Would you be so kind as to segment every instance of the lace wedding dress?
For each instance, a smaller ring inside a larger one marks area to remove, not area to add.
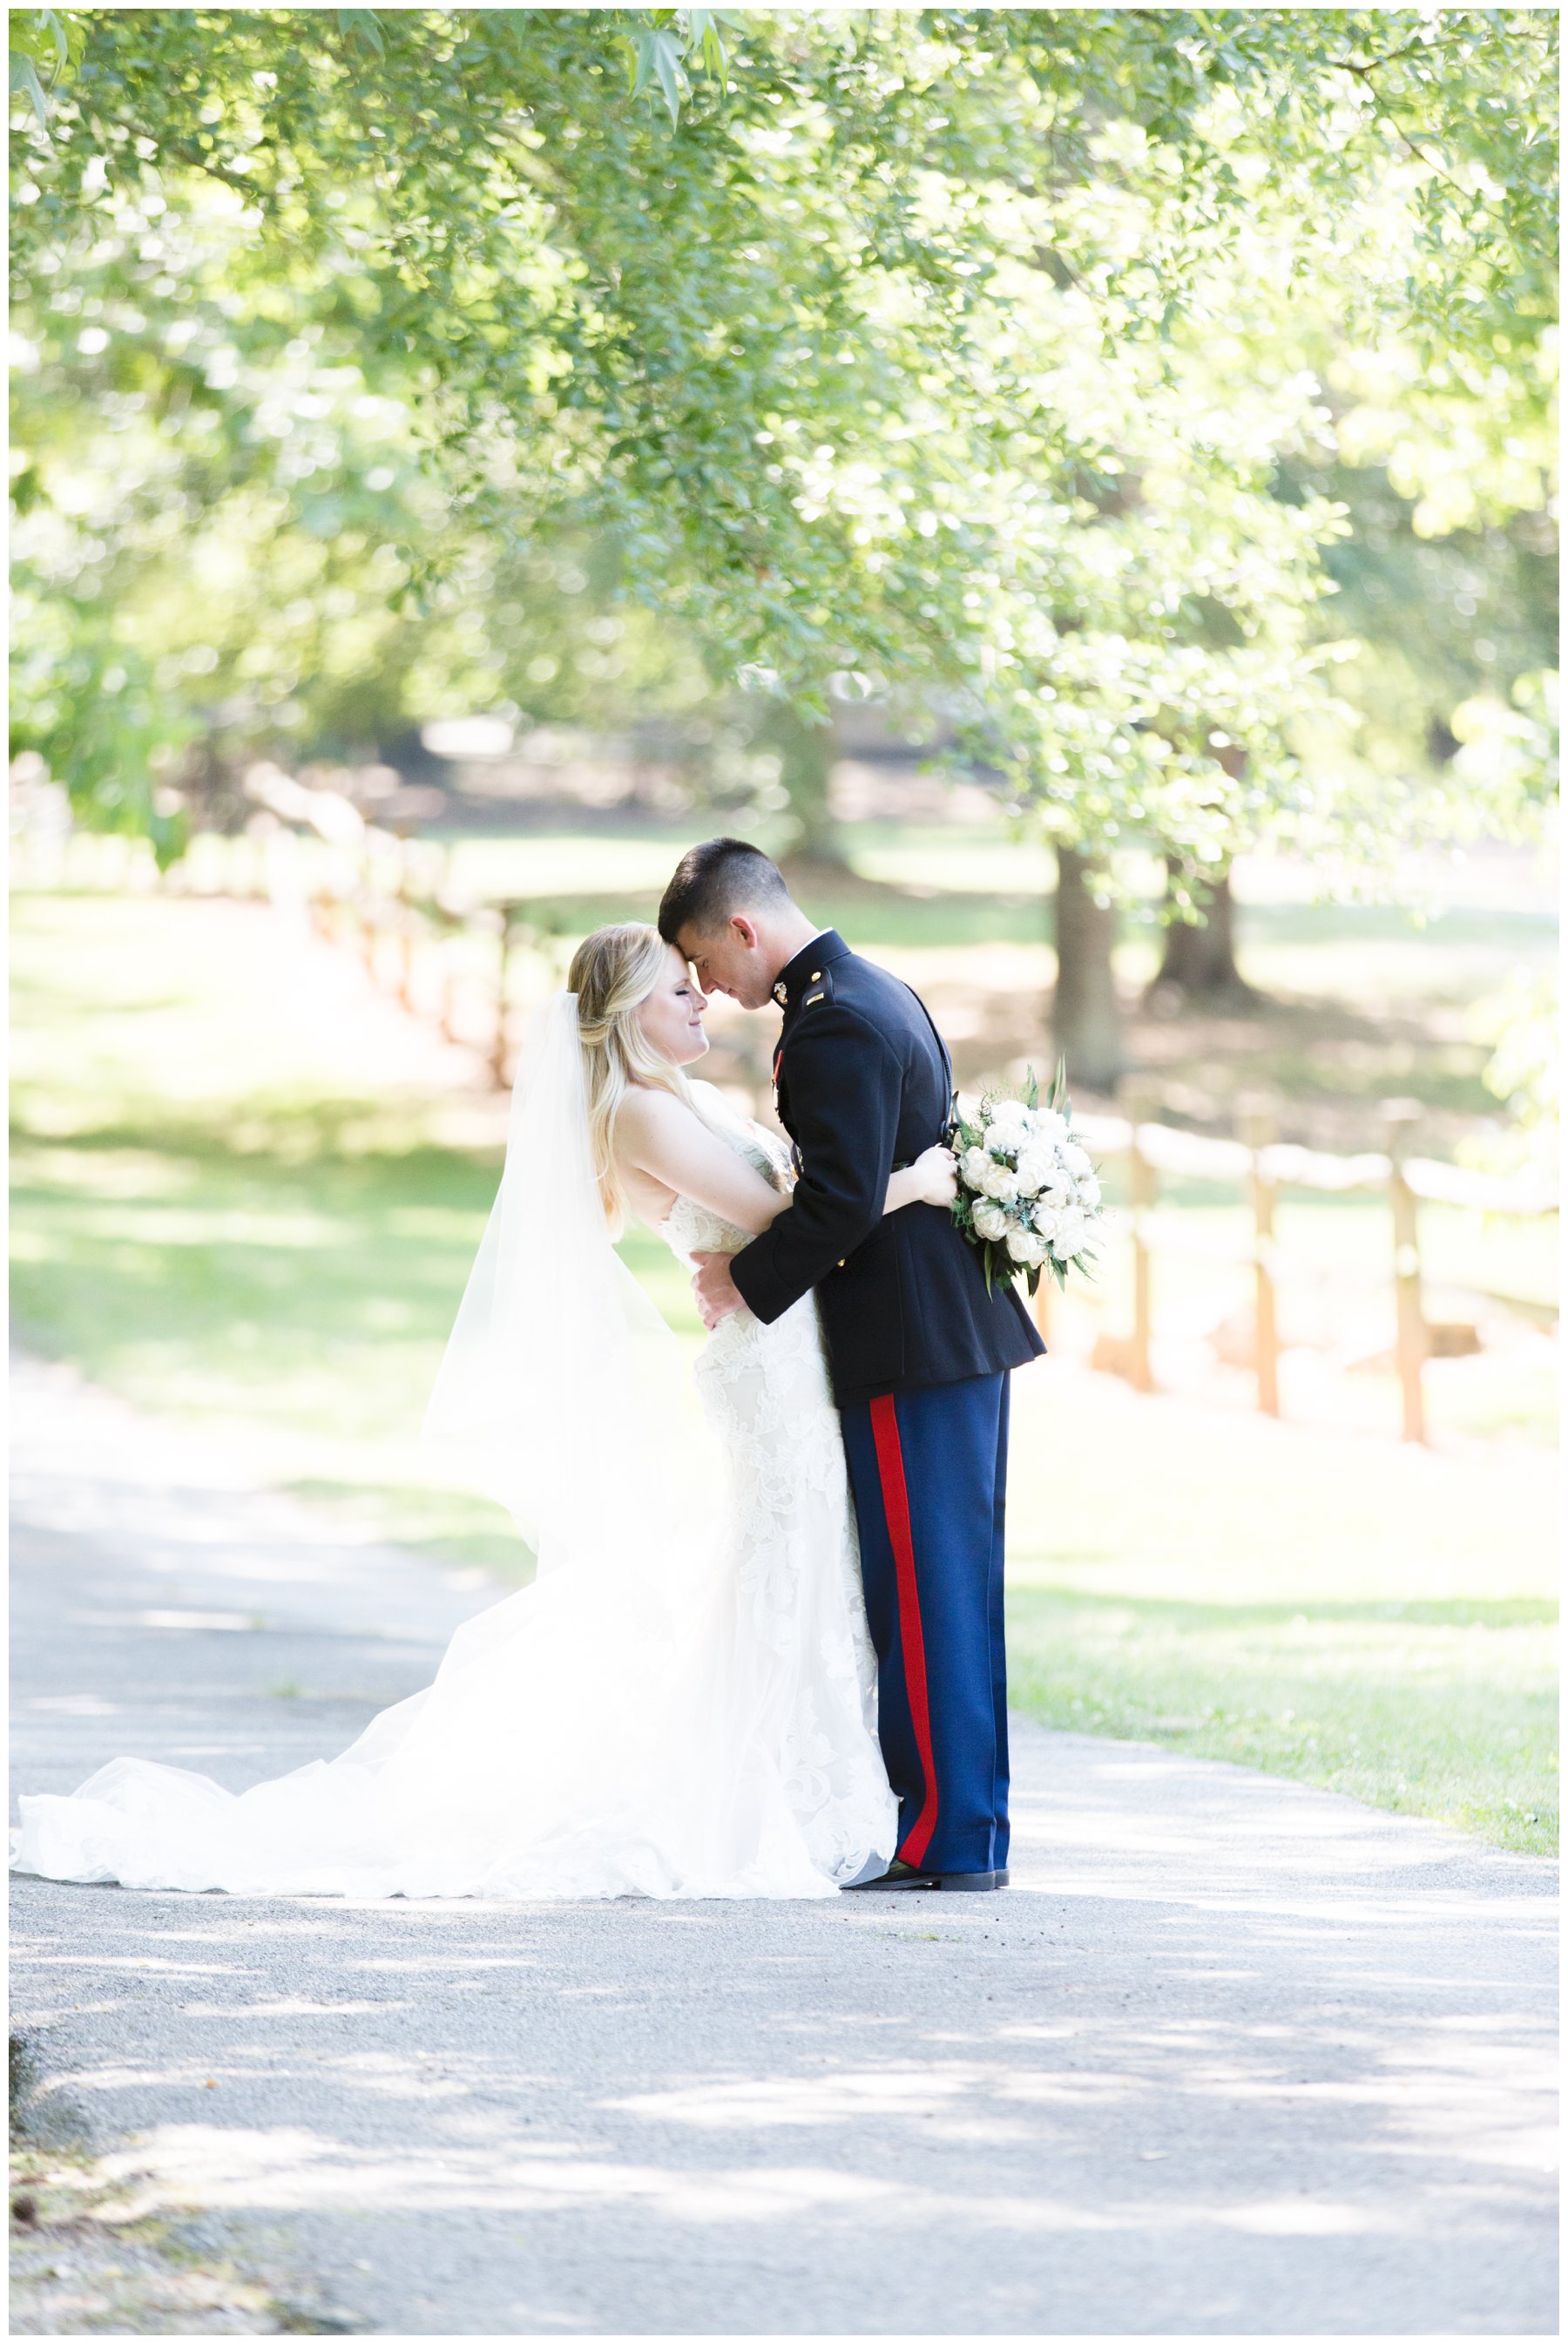
[[[695,1478],[663,1405],[684,1362],[598,1229],[578,1218],[586,1174],[574,1108],[575,1002],[537,1040],[528,1095],[516,1098],[507,1176],[448,1356],[447,1420],[473,1420],[487,1406],[488,1485],[506,1497],[537,1544],[538,1578],[458,1630],[430,1687],[379,1714],[347,1752],[234,1795],[202,1774],[140,1759],[116,1758],[70,1795],[22,1796],[12,1867],[56,1878],[247,1894],[508,1898],[820,1896],[889,1858],[896,1814],[875,1733],[875,1686],[844,1459],[814,1302],[809,1296],[767,1329],[743,1310],[722,1321],[699,1356],[695,1379],[720,1458]],[[739,1249],[745,1235],[683,1197],[661,1233],[676,1254]],[[779,1152],[702,1085],[703,1118],[777,1185],[784,1177]],[[627,1328],[654,1345],[654,1374],[637,1369]]]

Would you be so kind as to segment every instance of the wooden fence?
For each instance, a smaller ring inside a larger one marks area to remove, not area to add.
[[[174,892],[263,897],[326,939],[358,952],[372,977],[413,1013],[434,1016],[447,1037],[480,1049],[498,1086],[508,1080],[514,1008],[564,981],[565,942],[538,900],[476,901],[454,892],[448,850],[368,824],[347,801],[276,774],[253,787],[276,824],[260,835],[207,839],[161,883]],[[1241,1136],[1230,1140],[1169,1127],[1146,1115],[1078,1115],[1075,1129],[1098,1158],[1125,1158],[1132,1263],[1132,1326],[1118,1364],[1137,1389],[1151,1391],[1155,1266],[1162,1253],[1215,1251],[1214,1241],[1159,1204],[1161,1176],[1234,1187],[1250,1205],[1251,1238],[1225,1256],[1251,1268],[1257,1406],[1280,1414],[1278,1295],[1284,1258],[1275,1228],[1280,1190],[1381,1193],[1387,1200],[1403,1439],[1424,1441],[1423,1369],[1434,1345],[1423,1302],[1420,1206],[1424,1202],[1531,1217],[1557,1212],[1557,1198],[1536,1180],[1497,1178],[1410,1154],[1405,1143],[1422,1111],[1414,1101],[1385,1101],[1386,1150],[1343,1157],[1278,1141],[1263,1102],[1243,1109]],[[76,837],[55,843],[44,869],[27,854],[17,856],[19,884],[158,885],[140,842]],[[749,1091],[759,1114],[769,1094],[766,1053],[731,1044],[721,1073]],[[1037,1297],[1042,1329],[1051,1306],[1049,1278]]]
[[[1265,1413],[1280,1414],[1278,1293],[1285,1260],[1276,1232],[1276,1205],[1282,1188],[1340,1195],[1358,1190],[1382,1193],[1390,1207],[1390,1272],[1395,1298],[1395,1357],[1401,1389],[1402,1438],[1419,1443],[1427,1437],[1422,1378],[1434,1344],[1423,1301],[1419,1208],[1422,1201],[1530,1218],[1557,1212],[1557,1197],[1536,1179],[1496,1177],[1409,1154],[1404,1143],[1422,1111],[1415,1101],[1394,1099],[1382,1106],[1390,1142],[1386,1150],[1343,1157],[1275,1139],[1269,1108],[1258,1102],[1243,1109],[1241,1138],[1218,1138],[1135,1117],[1086,1114],[1073,1119],[1084,1146],[1098,1157],[1126,1159],[1132,1265],[1132,1328],[1122,1353],[1126,1376],[1141,1391],[1155,1389],[1151,1365],[1154,1268],[1161,1253],[1199,1250],[1213,1256],[1213,1239],[1197,1235],[1181,1215],[1160,1209],[1161,1176],[1233,1187],[1247,1198],[1252,1221],[1250,1243],[1227,1256],[1251,1268],[1253,1293],[1254,1368],[1257,1404]],[[1049,1281],[1042,1280],[1039,1297],[1049,1312]]]

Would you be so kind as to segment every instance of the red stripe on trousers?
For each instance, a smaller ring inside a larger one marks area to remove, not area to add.
[[[939,1801],[931,1739],[922,1622],[920,1608],[908,1494],[895,1401],[890,1394],[871,1399],[869,1410],[879,1465],[884,1510],[896,1570],[901,1648],[909,1704],[925,1780],[925,1798],[920,1815],[898,1852],[904,1862],[918,1865],[922,1860],[937,1826]]]

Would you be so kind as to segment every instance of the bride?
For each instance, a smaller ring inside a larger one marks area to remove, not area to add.
[[[245,1894],[526,1898],[828,1895],[892,1856],[896,1817],[875,1730],[875,1684],[843,1450],[812,1297],[766,1328],[743,1310],[721,1320],[697,1359],[698,1412],[678,1344],[613,1248],[629,1208],[680,1258],[738,1249],[789,1202],[784,1147],[683,1070],[706,1053],[705,1003],[680,956],[648,926],[600,929],[574,955],[567,989],[537,1011],[515,1080],[503,1180],[426,1415],[427,1448],[508,1507],[538,1558],[536,1581],[458,1629],[429,1688],[380,1713],[348,1751],[234,1795],[203,1774],[136,1758],[116,1758],[70,1795],[22,1796],[12,1867],[55,1878]],[[951,1197],[951,1158],[938,1147],[891,1177],[885,1210]]]

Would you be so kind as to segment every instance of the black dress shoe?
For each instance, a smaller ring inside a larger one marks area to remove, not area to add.
[[[974,1893],[1000,1890],[1009,1884],[1009,1872],[1005,1869],[982,1873],[940,1873],[922,1870],[895,1857],[885,1873],[871,1879],[846,1884],[849,1888],[889,1890],[943,1890]]]
[[[895,1856],[885,1872],[869,1879],[859,1879],[844,1884],[850,1889],[935,1889],[940,1885],[940,1875],[922,1872]]]

